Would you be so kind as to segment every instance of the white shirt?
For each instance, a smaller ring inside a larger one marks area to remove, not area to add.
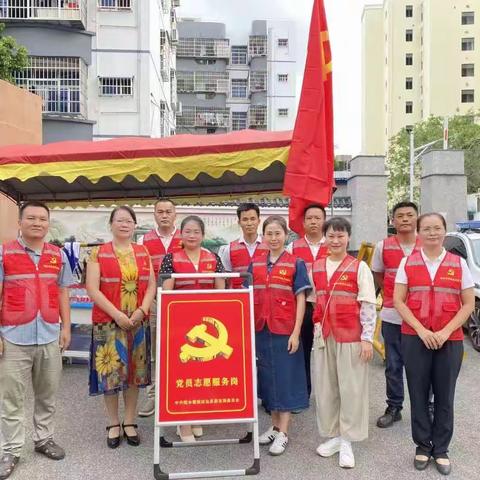
[[[232,267],[230,259],[230,242],[226,245],[222,245],[219,249],[218,254],[226,271],[232,272]],[[257,235],[256,240],[251,244],[247,243],[242,234],[238,240],[239,243],[243,243],[246,247],[249,254],[250,258],[252,258],[258,245],[262,243],[262,239],[261,235]]]
[[[436,274],[440,266],[446,255],[446,251],[444,248],[438,258],[432,260],[427,257],[421,248],[421,254],[429,273],[430,277],[433,283]],[[461,291],[463,290],[474,287],[474,282],[471,273],[465,260],[460,257],[460,261],[462,273]],[[396,275],[395,283],[408,285],[408,279],[405,270],[406,257],[401,262]]]
[[[378,242],[374,251],[371,268],[373,272],[379,273],[383,273],[385,270],[385,266],[383,260],[383,249],[384,241]],[[380,313],[381,320],[390,323],[398,325],[402,325],[402,319],[396,309],[392,307],[383,307]],[[401,248],[403,252],[405,257],[411,254],[415,247],[415,243],[407,245],[408,244],[402,244],[399,242]]]
[[[165,249],[167,252],[171,242],[176,233],[177,229],[176,227],[170,234],[165,235],[161,234],[158,228],[155,229],[155,230],[163,245]],[[137,244],[142,245],[143,245],[144,239],[144,235],[143,235],[138,239]]]

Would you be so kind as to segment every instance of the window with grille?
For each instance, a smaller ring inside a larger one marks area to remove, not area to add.
[[[412,18],[413,16],[413,5],[406,5],[405,10],[405,16],[408,18]]]
[[[231,82],[231,94],[232,98],[246,98],[247,96],[247,85],[248,83],[246,79],[245,80],[241,79],[232,79]]]
[[[405,65],[410,66],[414,65],[413,64],[413,54],[409,53],[407,53],[405,57]]]
[[[232,130],[234,131],[243,130],[247,128],[247,112],[232,112]]]
[[[461,19],[461,24],[464,25],[470,25],[474,24],[474,12],[462,12]]]
[[[413,102],[409,101],[408,100],[405,104],[405,113],[408,114],[412,114],[413,112]]]
[[[462,77],[473,77],[474,75],[474,64],[462,64],[461,69],[461,73]]]
[[[411,77],[407,77],[405,83],[405,88],[408,90],[412,90],[413,88],[413,78]]]
[[[278,116],[281,117],[288,117],[288,108],[279,108],[278,111]]]
[[[133,96],[133,78],[129,77],[99,77],[99,96]]]
[[[246,46],[232,46],[231,53],[231,61],[233,65],[247,65],[248,47]]]
[[[474,38],[462,38],[462,42],[461,45],[462,51],[473,51],[474,49]]]
[[[413,40],[413,30],[409,29],[407,29],[405,33],[405,38],[406,42],[412,42]]]
[[[462,90],[461,95],[461,102],[464,103],[474,103],[474,90],[472,89],[468,89],[470,90]]]
[[[85,113],[85,96],[87,68],[83,60],[77,57],[29,57],[27,68],[21,72],[14,72],[14,81],[18,86],[26,89],[40,96],[43,100],[42,109],[43,113],[81,115]]]
[[[260,35],[254,35],[249,37],[249,55],[254,56],[263,56],[267,54],[267,37]]]
[[[98,6],[100,9],[117,10],[131,10],[132,6],[133,0],[98,0]]]
[[[288,47],[288,38],[279,38],[277,43],[278,47]]]
[[[282,83],[284,83],[288,82],[288,74],[278,74],[278,81]]]

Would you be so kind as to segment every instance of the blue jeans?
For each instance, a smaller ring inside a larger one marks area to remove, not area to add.
[[[401,348],[401,326],[387,322],[382,322],[382,335],[384,340],[386,359],[386,368],[385,368],[387,404],[392,407],[403,408],[404,394],[403,369],[404,365]]]

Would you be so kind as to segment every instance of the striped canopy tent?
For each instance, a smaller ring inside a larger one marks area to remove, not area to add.
[[[251,130],[245,130],[228,134],[208,135],[178,135],[161,139],[125,138],[94,142],[88,141],[71,141],[40,145],[17,145],[0,148],[0,190],[15,201],[38,200],[54,205],[106,204],[137,201],[144,204],[146,200],[161,197],[181,197],[200,198],[206,196],[224,197],[264,192],[281,192],[284,172],[290,146],[292,132],[270,132]]]

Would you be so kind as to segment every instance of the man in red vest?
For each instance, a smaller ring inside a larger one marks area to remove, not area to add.
[[[3,346],[3,353],[0,357],[0,395],[1,415],[0,420],[3,455],[0,459],[0,478],[4,479],[10,476],[18,462],[25,441],[24,410],[25,393],[29,383],[33,386],[34,404],[33,415],[34,425],[33,438],[36,451],[56,461],[65,458],[65,450],[53,441],[53,423],[56,406],[55,402],[61,375],[62,363],[61,352],[70,345],[70,311],[68,287],[74,283],[69,263],[65,253],[57,247],[45,242],[49,227],[49,208],[40,202],[27,202],[20,207],[19,218],[20,237],[16,240],[1,245],[0,258],[0,342]]]
[[[418,209],[415,203],[409,202],[400,202],[395,205],[392,212],[392,223],[396,230],[396,235],[387,238],[377,244],[372,263],[372,269],[377,285],[383,289],[383,307],[380,314],[382,322],[382,333],[384,340],[386,359],[386,367],[385,371],[386,383],[387,407],[385,413],[377,419],[377,427],[384,428],[392,426],[394,422],[401,420],[401,411],[403,407],[404,395],[403,369],[404,365],[401,352],[401,329],[402,319],[393,305],[393,293],[396,274],[402,258],[409,255],[419,247],[416,235],[416,225],[418,214]]]
[[[226,271],[232,272],[245,273],[253,259],[266,254],[267,250],[266,246],[262,242],[262,237],[258,233],[258,229],[260,222],[260,211],[258,206],[253,203],[241,203],[237,209],[238,223],[242,231],[240,238],[220,248],[219,255]],[[242,288],[244,280],[240,278],[234,279],[230,282],[231,288]]]
[[[304,260],[312,285],[312,267],[314,262],[319,259],[328,256],[328,250],[325,244],[325,239],[322,232],[323,226],[326,219],[326,213],[324,207],[318,204],[311,204],[305,208],[303,224],[305,235],[287,246],[287,251],[295,256]],[[309,397],[311,393],[311,354],[313,342],[313,330],[314,330],[312,317],[315,305],[315,293],[313,288],[306,300],[306,306],[304,318],[301,331],[301,336],[305,360],[305,366],[307,378],[307,386]]]
[[[157,279],[163,259],[167,253],[172,253],[181,249],[181,238],[180,231],[175,227],[176,213],[175,204],[170,199],[160,198],[154,205],[154,216],[157,227],[147,233],[142,237],[139,238],[138,243],[144,245],[147,249],[151,257],[155,275]],[[139,415],[145,417],[153,415],[155,408],[155,390],[154,375],[152,375],[152,384],[147,390],[147,398],[144,404],[139,411]],[[152,359],[155,359],[156,341],[156,302],[154,302],[151,309],[150,316],[150,321],[152,345]]]

